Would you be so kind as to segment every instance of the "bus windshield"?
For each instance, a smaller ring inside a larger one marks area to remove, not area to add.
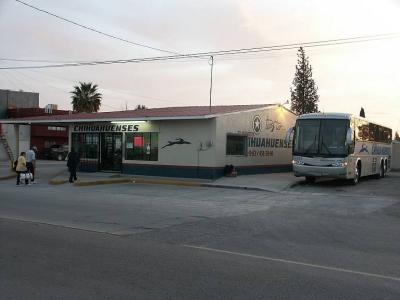
[[[317,155],[325,157],[334,156],[334,157],[347,156],[346,137],[347,130],[349,127],[349,120],[345,119],[303,119],[297,121],[293,155],[313,156]]]

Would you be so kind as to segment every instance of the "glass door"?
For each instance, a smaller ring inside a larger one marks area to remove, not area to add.
[[[106,171],[121,171],[122,161],[122,133],[101,133],[101,156],[100,169]]]

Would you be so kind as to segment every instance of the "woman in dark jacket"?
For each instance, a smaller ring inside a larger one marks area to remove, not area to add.
[[[73,183],[73,180],[77,180],[76,170],[78,165],[80,161],[78,153],[77,154],[74,150],[70,150],[72,151],[68,154],[67,166],[69,170],[70,174],[69,181],[71,183]]]

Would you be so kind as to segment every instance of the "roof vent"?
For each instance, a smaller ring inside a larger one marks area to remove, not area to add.
[[[55,104],[47,104],[45,107],[45,113],[50,114],[54,113],[53,112],[53,110],[57,110],[57,107],[59,107]]]

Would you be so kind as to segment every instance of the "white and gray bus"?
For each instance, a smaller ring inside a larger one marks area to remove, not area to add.
[[[294,128],[289,129],[288,138],[293,137],[293,169],[295,177],[304,176],[307,181],[312,182],[318,177],[328,177],[349,179],[353,184],[357,184],[361,176],[374,175],[378,178],[383,178],[390,168],[391,154],[392,129],[369,121],[363,118],[341,113],[314,113],[301,115],[297,120]]]

